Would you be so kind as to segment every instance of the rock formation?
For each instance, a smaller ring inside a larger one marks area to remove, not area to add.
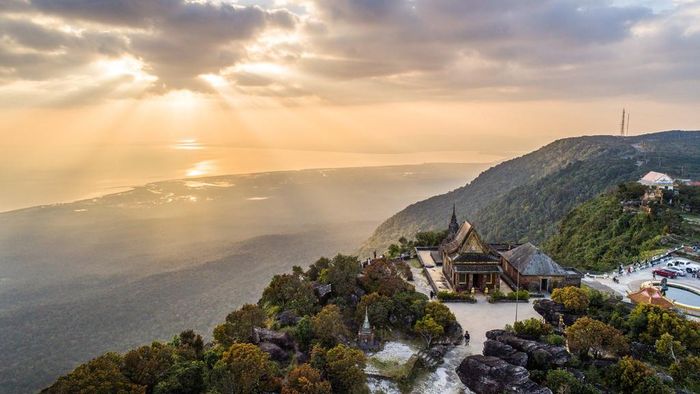
[[[473,355],[465,358],[457,369],[457,373],[461,381],[474,392],[481,394],[498,394],[502,393],[513,394],[552,394],[551,390],[545,387],[540,386],[528,378],[529,374],[528,370],[521,366],[513,365],[497,357],[478,355]]]

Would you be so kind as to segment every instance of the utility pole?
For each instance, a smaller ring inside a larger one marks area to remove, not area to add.
[[[519,294],[519,275],[520,277],[519,271],[516,270],[517,275],[516,280],[517,282],[515,292],[516,290],[516,294],[515,313],[515,319],[514,323],[518,321],[518,314]]]

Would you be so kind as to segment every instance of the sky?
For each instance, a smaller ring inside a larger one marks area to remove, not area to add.
[[[0,211],[42,203],[74,199],[153,180],[286,169],[436,162],[496,162],[525,153],[559,138],[588,134],[617,134],[623,106],[630,112],[630,134],[673,129],[700,129],[700,1],[681,0],[485,1],[451,0],[1,0],[0,5],[0,189]]]

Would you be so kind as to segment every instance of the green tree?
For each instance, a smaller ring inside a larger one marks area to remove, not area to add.
[[[575,312],[583,312],[589,307],[589,296],[587,290],[573,286],[566,286],[568,287],[554,289],[551,295],[553,301],[563,304],[566,309],[567,310]]]
[[[320,275],[322,271],[330,267],[331,263],[331,260],[325,257],[322,257],[310,266],[305,275],[306,275],[309,280],[314,281],[318,280]]]
[[[269,360],[269,355],[254,345],[246,343],[237,343],[232,345],[223,355],[212,371],[212,387],[222,393],[247,394],[273,391],[279,389],[280,381],[276,376],[277,371],[274,363]]]
[[[669,370],[670,373],[676,383],[687,388],[692,392],[700,392],[700,357],[696,356],[689,356],[680,359],[672,364]]]
[[[601,392],[594,387],[595,386],[581,382],[571,373],[565,370],[558,369],[548,370],[546,377],[546,385],[554,394],[596,394]]]
[[[685,351],[685,348],[680,341],[676,341],[672,335],[668,333],[664,333],[655,343],[655,347],[656,351],[663,359],[668,360],[675,362],[677,361],[679,356],[682,356]]]
[[[216,341],[226,347],[229,347],[231,344],[241,342],[252,342],[255,327],[265,327],[266,318],[266,314],[259,306],[252,304],[245,304],[240,309],[230,313],[226,318],[226,322],[214,328],[214,337]]]
[[[275,275],[264,291],[261,299],[259,305],[267,307],[274,307],[276,311],[292,310],[299,316],[303,316],[314,312],[317,303],[317,299],[312,288],[310,283],[301,279],[298,275],[290,274],[284,274],[280,275]]]
[[[657,339],[660,339],[664,333],[673,333],[674,338],[682,343],[689,351],[694,352],[700,351],[700,322],[687,320],[678,314],[672,311],[663,309],[659,307],[647,304],[638,304],[630,314],[627,320],[630,331],[629,335],[632,339],[641,341],[650,345],[655,345]]]
[[[443,326],[436,322],[432,316],[426,315],[421,319],[417,321],[414,327],[414,331],[421,336],[424,340],[426,344],[426,348],[429,348],[431,345],[433,340],[444,335],[444,331]]]
[[[428,298],[424,294],[413,291],[405,291],[395,294],[392,298],[393,306],[394,308],[392,313],[396,318],[395,325],[399,327],[410,327],[425,314],[425,307],[428,302]]]
[[[356,309],[355,320],[357,324],[363,324],[365,313],[366,310],[370,321],[373,326],[381,328],[387,328],[390,324],[390,318],[393,308],[393,302],[389,297],[375,293],[363,295]]]
[[[290,371],[287,377],[287,382],[282,388],[282,394],[332,394],[331,383],[322,379],[320,371],[312,367],[308,364],[303,364],[296,367]]]
[[[170,370],[165,378],[157,383],[154,390],[154,394],[183,394],[202,393],[205,389],[205,377],[206,366],[204,362],[200,361],[189,361],[191,362],[178,363]]]
[[[320,272],[319,280],[325,284],[331,284],[332,291],[336,295],[343,298],[347,297],[355,291],[356,287],[357,278],[361,271],[361,265],[356,256],[348,256],[339,254],[331,260],[330,266]]]
[[[125,393],[142,394],[146,392],[146,387],[132,382],[122,373],[121,368],[122,360],[121,356],[115,353],[107,353],[81,365],[65,376],[61,377],[51,386],[44,391],[49,394],[80,394],[107,393],[120,394]]]
[[[188,360],[194,360],[199,359],[202,357],[204,349],[204,343],[201,335],[197,334],[192,330],[185,330],[175,337],[170,346],[174,346],[179,357]]]
[[[308,316],[305,316],[299,320],[293,330],[292,334],[296,340],[299,345],[301,350],[306,351],[311,344],[314,338],[314,333],[312,323],[312,318]]]
[[[673,392],[669,387],[665,386],[655,374],[654,370],[643,363],[628,356],[620,360],[611,371],[610,376],[610,380],[620,393],[641,394],[669,394]]]
[[[360,350],[351,348],[344,345],[340,344],[327,351],[325,356],[326,360],[326,372],[332,386],[334,393],[363,394],[369,393],[366,377],[364,370],[366,363],[366,359],[364,353]]]
[[[155,342],[149,346],[143,346],[131,351],[127,352],[123,358],[122,372],[133,382],[146,387],[148,393],[152,392],[155,386],[166,374],[175,362],[174,348],[171,346]]]
[[[342,315],[337,305],[329,304],[322,309],[319,313],[312,318],[311,323],[314,333],[314,337],[320,340],[322,344],[328,347],[334,346],[340,340],[348,336],[348,331],[343,321]]]
[[[445,330],[456,321],[456,317],[450,310],[447,306],[439,302],[431,301],[426,304],[425,309],[425,315],[430,317],[437,323]]]
[[[626,339],[619,330],[602,322],[590,318],[586,316],[578,319],[573,325],[566,328],[566,336],[568,345],[570,350],[583,356],[590,355],[596,359],[604,355],[611,356],[619,356],[627,352],[628,348],[628,344]]]

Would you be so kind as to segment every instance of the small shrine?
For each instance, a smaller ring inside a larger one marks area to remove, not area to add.
[[[361,327],[358,331],[358,335],[357,343],[360,348],[366,351],[375,350],[378,348],[378,344],[374,337],[374,333],[371,327],[368,316],[368,311],[366,308],[364,321]]]

